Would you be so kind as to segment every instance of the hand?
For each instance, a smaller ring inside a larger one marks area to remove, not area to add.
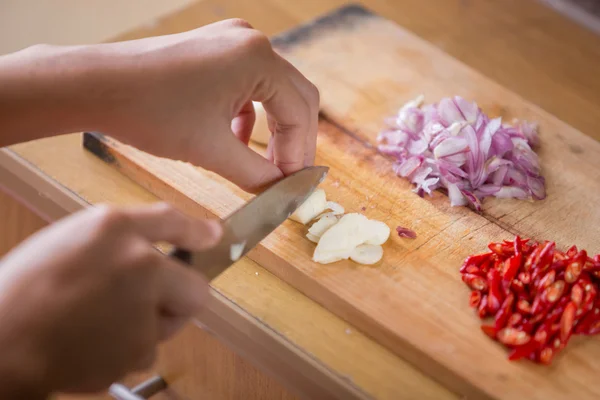
[[[106,68],[98,82],[104,82],[114,92],[109,101],[98,110],[108,110],[99,123],[103,132],[157,155],[187,161],[213,171],[232,181],[248,191],[255,191],[262,186],[314,163],[318,120],[319,96],[317,89],[294,67],[274,52],[267,37],[243,21],[235,19],[220,22],[180,34],[107,45],[97,48],[115,68]],[[247,147],[255,119],[252,100],[262,102],[269,117],[269,124],[273,134],[268,153],[275,166]]]
[[[149,367],[153,361],[157,343],[171,336],[186,320],[200,309],[207,295],[208,284],[201,276],[162,254],[151,246],[156,242],[168,242],[185,248],[199,250],[216,245],[221,235],[221,225],[214,221],[193,221],[162,203],[141,208],[117,209],[102,206],[76,213],[34,235],[6,256],[0,266],[0,398],[9,383],[47,395],[55,391],[84,392],[100,390],[132,371]]]

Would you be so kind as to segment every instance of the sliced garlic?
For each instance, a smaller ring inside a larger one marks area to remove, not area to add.
[[[326,206],[326,197],[325,193],[323,189],[316,189],[302,205],[298,207],[294,213],[289,218],[293,220],[301,223],[306,224],[312,220],[324,211]]]
[[[391,231],[390,227],[386,224],[380,221],[373,220],[369,220],[366,228],[365,229],[369,231],[370,237],[365,243],[371,245],[381,245],[385,243],[388,239],[390,235]]]
[[[350,256],[351,259],[359,264],[370,265],[374,264],[380,261],[383,255],[383,248],[378,245],[363,244],[356,247]]]
[[[344,214],[345,210],[344,207],[337,203],[332,201],[327,201],[325,207],[327,209],[331,210],[334,216],[335,215],[340,215]]]
[[[327,216],[320,219],[311,226],[306,236],[313,242],[317,243],[322,235],[326,231],[338,222],[338,218],[335,216]]]
[[[313,254],[313,261],[325,264],[349,258],[353,250],[370,238],[370,232],[365,231],[369,220],[363,215],[355,213],[351,213],[345,215],[322,235]]]
[[[253,102],[256,117],[254,127],[251,136],[251,140],[259,144],[268,145],[269,141],[271,137],[271,133],[268,126],[268,121],[267,114],[263,107],[262,103],[258,102]]]
[[[242,254],[246,244],[246,241],[243,241],[243,242],[231,245],[230,248],[230,259],[235,262],[236,261],[240,258]]]

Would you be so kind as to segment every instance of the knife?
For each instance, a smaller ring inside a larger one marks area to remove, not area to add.
[[[224,220],[222,224],[223,234],[220,243],[207,251],[193,252],[176,247],[169,255],[187,264],[212,280],[246,254],[287,219],[314,191],[327,175],[329,167],[316,166],[303,169],[279,181],[255,197]]]

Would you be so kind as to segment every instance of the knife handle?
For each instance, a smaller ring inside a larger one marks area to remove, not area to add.
[[[187,250],[181,249],[176,247],[167,255],[171,258],[174,258],[186,264],[191,264],[192,256],[191,252]]]

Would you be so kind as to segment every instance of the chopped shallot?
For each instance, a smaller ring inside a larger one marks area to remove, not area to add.
[[[379,151],[395,158],[394,172],[398,175],[410,179],[416,186],[415,191],[421,196],[439,188],[446,188],[452,206],[471,204],[480,211],[483,198],[490,196],[502,198],[533,199],[540,200],[546,198],[545,185],[537,155],[532,149],[539,145],[537,125],[523,121],[515,121],[514,125],[503,124],[501,118],[490,119],[477,105],[458,96],[443,99],[434,104],[422,105],[423,95],[403,105],[395,117],[386,119],[387,128],[379,134]]]
[[[404,227],[398,226],[397,225],[396,230],[396,231],[399,237],[414,239],[418,236],[417,235],[414,231]]]

